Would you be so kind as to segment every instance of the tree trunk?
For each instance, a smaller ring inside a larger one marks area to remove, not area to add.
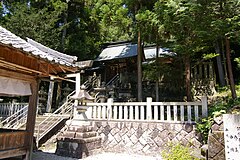
[[[64,12],[64,21],[63,26],[64,26],[62,34],[61,43],[61,51],[64,52],[65,44],[65,40],[67,32],[67,27],[66,29],[68,14],[68,9],[65,14]]]
[[[216,41],[215,46],[215,50],[217,54],[218,54],[220,55],[216,57],[217,63],[217,67],[218,71],[219,79],[220,86],[224,86],[226,85],[224,76],[224,72],[222,64],[221,54],[220,49],[219,43],[220,42]]]
[[[138,101],[140,101],[141,103],[142,99],[142,55],[141,51],[142,53],[141,38],[141,32],[139,28],[138,35],[138,44],[137,53],[138,51],[137,56],[137,66],[138,80],[137,87],[138,85],[137,89],[138,87]]]
[[[158,69],[159,67],[158,59],[159,47],[158,40],[156,43],[156,57],[155,62],[157,71],[156,72],[157,76],[156,83],[156,102],[160,101],[159,100],[159,75],[160,77]]]
[[[236,99],[237,97],[235,87],[233,75],[231,62],[230,55],[231,57],[230,53],[231,55],[230,50],[230,43],[228,37],[225,37],[226,47],[226,55],[227,65],[229,78],[229,82],[232,96],[233,99]]]
[[[191,70],[190,65],[190,59],[189,55],[186,55],[185,58],[185,81],[186,91],[187,101],[191,101],[192,100],[191,95],[191,80],[190,78],[191,76],[190,73],[191,75],[190,68]]]

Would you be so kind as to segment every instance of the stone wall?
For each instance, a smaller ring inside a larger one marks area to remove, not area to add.
[[[112,122],[103,121],[99,122],[95,122],[94,128],[102,138],[102,150],[106,152],[116,152],[136,154],[151,155],[155,156],[160,155],[161,150],[170,142],[178,143],[179,142],[184,145],[189,145],[194,148],[199,148],[202,146],[201,141],[201,137],[196,133],[195,125],[191,124],[169,123],[137,122]]]
[[[211,160],[224,160],[225,158],[225,153],[224,136],[223,123],[222,116],[221,116],[214,118],[214,123],[212,124],[211,129],[209,133],[208,140],[208,159]]]

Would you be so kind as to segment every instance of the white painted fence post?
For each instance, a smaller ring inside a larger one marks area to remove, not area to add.
[[[151,97],[147,97],[147,110],[146,108],[147,112],[147,120],[152,120],[152,98]]]
[[[113,98],[109,98],[107,101],[107,118],[108,120],[112,119],[112,108],[113,102]]]
[[[203,118],[208,116],[208,112],[207,103],[207,98],[208,97],[205,96],[201,97],[202,107],[202,116]]]

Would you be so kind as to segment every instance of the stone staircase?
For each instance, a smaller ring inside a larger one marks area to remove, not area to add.
[[[99,152],[101,147],[101,143],[102,137],[98,136],[96,131],[94,130],[93,126],[88,125],[85,125],[81,126],[71,126],[65,131],[57,137],[57,145],[56,154],[62,156],[77,158],[84,158],[88,156],[93,155]]]
[[[69,116],[60,116],[52,117],[51,121],[42,122],[49,116],[47,115],[37,115],[35,123],[35,127],[34,134],[35,139],[37,139],[38,136],[41,135],[38,140],[38,142],[36,142],[38,147],[40,146],[50,138],[54,135],[61,129],[64,127],[65,123],[69,118]],[[26,126],[26,124],[25,124],[18,129],[22,130],[25,130]],[[48,130],[47,132],[45,131]],[[40,125],[42,126],[39,126]]]

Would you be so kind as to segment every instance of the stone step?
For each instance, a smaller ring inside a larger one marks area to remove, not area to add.
[[[83,143],[89,143],[97,141],[101,141],[102,137],[100,136],[93,137],[87,138],[69,138],[61,136],[59,136],[58,135],[57,140],[66,142],[70,142]]]
[[[93,126],[86,125],[88,126],[70,126],[67,130],[67,131],[76,132],[92,132],[93,130]]]
[[[85,138],[96,137],[97,136],[97,132],[92,131],[90,132],[82,132],[84,133],[80,132],[74,132],[70,131],[66,131],[60,135],[63,137],[68,138]]]

